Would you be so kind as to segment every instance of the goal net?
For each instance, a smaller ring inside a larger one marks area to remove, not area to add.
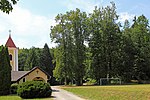
[[[121,85],[121,79],[119,78],[100,78],[100,85]]]

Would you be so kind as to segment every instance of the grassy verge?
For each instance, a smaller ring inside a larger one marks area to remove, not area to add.
[[[0,96],[0,100],[52,100],[54,99],[50,97],[48,98],[41,98],[29,99],[22,99],[22,98],[18,96],[13,96],[9,95],[7,96]]]
[[[61,87],[66,90],[74,93],[75,94],[79,95],[79,96],[89,100],[150,100],[150,85],[125,85],[121,86],[87,86],[71,87]]]

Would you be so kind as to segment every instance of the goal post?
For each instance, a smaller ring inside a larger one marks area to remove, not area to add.
[[[120,78],[100,78],[100,85],[121,85],[121,83],[122,83]]]

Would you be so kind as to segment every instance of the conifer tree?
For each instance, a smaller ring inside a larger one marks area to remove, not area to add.
[[[10,90],[11,82],[11,67],[9,57],[8,49],[5,47],[1,46],[0,49],[0,95],[4,95],[9,94]]]
[[[45,44],[40,56],[40,67],[44,70],[52,77],[53,75],[53,66],[52,59],[49,48],[47,44]]]

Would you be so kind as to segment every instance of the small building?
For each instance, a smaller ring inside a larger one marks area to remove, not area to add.
[[[11,37],[11,35],[9,35],[9,37],[6,43],[6,45],[8,48],[9,55],[10,59],[10,63],[12,67],[11,75],[11,79],[12,83],[18,83],[18,84],[23,82],[30,81],[42,81],[46,83],[47,83],[47,81],[52,77],[50,76],[49,75],[49,74],[39,67],[35,67],[29,71],[18,71],[18,49],[13,41]]]
[[[11,74],[12,77],[11,78],[12,83],[19,83],[17,84],[25,82],[26,81],[42,81],[46,83],[47,83],[48,79],[50,78],[49,74],[46,73],[48,72],[46,72],[39,67],[35,67],[31,70],[29,71],[12,71]]]

